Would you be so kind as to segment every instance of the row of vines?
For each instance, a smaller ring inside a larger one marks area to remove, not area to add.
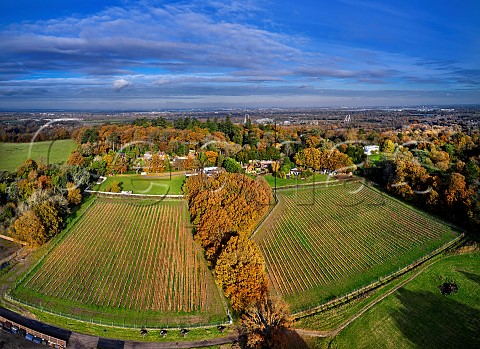
[[[265,259],[269,276],[274,289],[286,298],[294,310],[302,310],[376,280],[412,262],[450,240],[457,235],[451,228],[440,221],[415,210],[396,200],[391,198],[376,190],[357,182],[323,188],[292,189],[278,192],[279,203],[254,237],[260,248]]]
[[[211,314],[221,317],[225,314],[223,302],[200,250],[193,240],[188,222],[188,211],[184,201],[166,201],[145,205],[126,200],[114,200],[106,198],[98,198],[94,204],[64,241],[47,257],[41,267],[23,282],[14,293],[29,302],[39,303],[43,301],[43,305],[54,309],[66,304],[71,304],[70,310],[76,313],[83,311],[91,315],[92,311],[111,312],[113,316],[116,312],[149,313],[154,320],[156,312],[173,314],[177,313],[185,315],[191,314],[193,323],[204,321]]]

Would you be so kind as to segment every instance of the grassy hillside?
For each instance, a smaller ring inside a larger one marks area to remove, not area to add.
[[[369,310],[340,333],[335,338],[317,339],[312,347],[319,348],[435,348],[480,348],[480,253],[473,254],[457,255],[440,260],[412,281],[389,296]],[[448,295],[442,295],[438,287],[445,282],[454,282],[458,287],[458,292]]]
[[[74,140],[68,139],[66,140],[50,141],[30,143],[0,143],[0,170],[15,171],[17,167],[29,158],[36,160],[42,159],[44,163],[62,163],[66,161],[71,152],[75,147]]]

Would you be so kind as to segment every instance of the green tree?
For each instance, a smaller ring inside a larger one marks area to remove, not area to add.
[[[239,163],[235,160],[233,158],[227,157],[223,162],[223,166],[227,172],[232,173],[242,173],[243,171],[243,169]]]

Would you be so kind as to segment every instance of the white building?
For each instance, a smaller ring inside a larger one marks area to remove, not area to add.
[[[364,149],[364,154],[369,155],[373,155],[371,154],[378,153],[379,151],[379,146],[377,145],[367,145],[369,146],[364,146],[363,151]]]

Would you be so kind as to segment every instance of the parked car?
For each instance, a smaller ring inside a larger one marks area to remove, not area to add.
[[[32,341],[34,337],[32,334],[28,333],[25,335],[25,339],[30,340],[28,341]]]

